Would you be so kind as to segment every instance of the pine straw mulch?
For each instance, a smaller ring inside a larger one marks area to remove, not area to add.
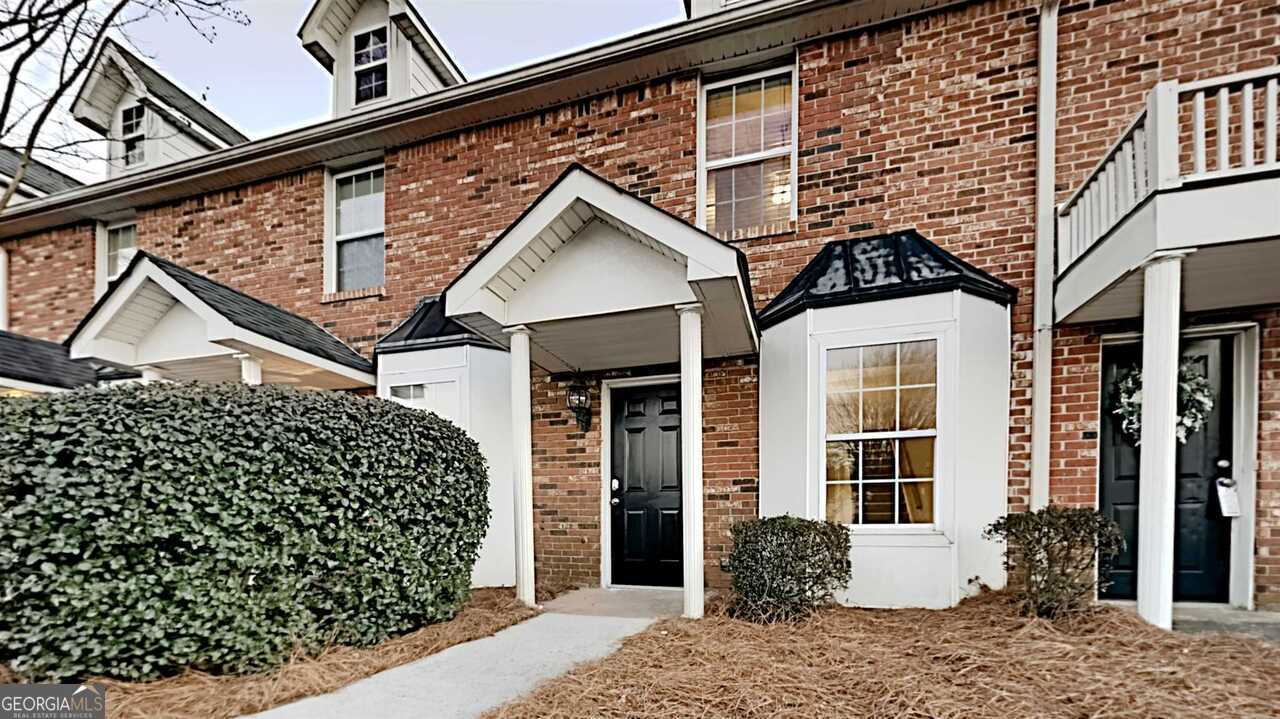
[[[305,697],[330,692],[370,675],[438,652],[455,645],[491,635],[538,613],[516,601],[511,589],[477,589],[462,610],[451,620],[431,625],[366,649],[335,645],[314,656],[295,656],[273,673],[237,676],[217,676],[195,671],[151,682],[130,683],[113,680],[91,679],[107,685],[109,719],[222,719],[260,711]],[[12,679],[0,665],[0,683]]]
[[[1124,609],[1102,606],[1060,622],[1023,618],[1004,594],[987,594],[945,611],[830,608],[799,624],[757,625],[729,618],[720,610],[700,621],[666,620],[626,640],[618,653],[545,684],[529,696],[489,713],[489,719],[524,717],[736,717],[1066,717],[1099,719],[1117,717],[1280,717],[1280,646],[1241,636],[1176,634],[1155,629]]]

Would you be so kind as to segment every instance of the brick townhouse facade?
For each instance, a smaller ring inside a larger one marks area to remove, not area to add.
[[[827,244],[913,229],[930,242],[1017,290],[1008,314],[1007,470],[1001,480],[1009,511],[1027,510],[1033,497],[1032,381],[1037,223],[1037,124],[1042,8],[1035,0],[986,0],[960,3],[918,3],[900,16],[786,43],[744,63],[686,68],[384,149],[385,282],[371,290],[337,291],[325,283],[328,170],[322,163],[133,208],[137,247],[318,324],[372,360],[376,344],[409,317],[424,297],[439,296],[573,164],[691,225],[699,224],[700,124],[703,86],[770,67],[792,68],[795,87],[794,220],[728,241],[746,259],[755,311],[764,309]],[[1280,64],[1280,7],[1268,0],[1088,0],[1055,4],[1057,55],[1055,203],[1066,202],[1140,112],[1157,82],[1191,83]],[[599,584],[607,546],[601,511],[602,444],[612,425],[602,413],[603,392],[592,391],[592,427],[582,432],[565,409],[565,390],[583,376],[534,368],[531,380],[531,435],[534,572],[539,584]],[[727,586],[719,561],[728,553],[730,524],[761,513],[761,359],[750,354],[704,360],[702,379],[703,558],[708,586]],[[1053,330],[1049,417],[1048,494],[1055,504],[1099,506],[1099,450],[1104,440],[1104,337],[1143,329],[1141,316],[1060,326]],[[8,256],[9,331],[57,342],[66,340],[95,304],[99,223],[89,219],[17,233],[8,219],[24,211],[20,204],[0,215],[0,242]],[[1187,313],[1183,324],[1256,323],[1258,333],[1256,528],[1250,606],[1280,608],[1280,304]],[[591,387],[606,379],[677,371],[669,363],[586,372]]]

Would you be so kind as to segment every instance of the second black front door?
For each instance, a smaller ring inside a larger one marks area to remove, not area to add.
[[[682,582],[682,539],[680,393],[678,384],[615,390],[612,399],[611,492],[611,511],[612,583],[628,585],[680,586]]]
[[[1223,517],[1217,497],[1216,478],[1231,476],[1232,438],[1232,338],[1186,340],[1182,349],[1182,361],[1190,361],[1197,372],[1209,380],[1215,404],[1201,429],[1187,437],[1187,443],[1177,445],[1174,600],[1227,602],[1230,565],[1230,519]],[[1103,358],[1103,406],[1100,466],[1100,509],[1119,523],[1128,546],[1114,564],[1111,588],[1101,594],[1104,598],[1127,599],[1135,598],[1138,567],[1139,448],[1122,431],[1119,418],[1114,415],[1116,383],[1132,368],[1141,364],[1141,347],[1135,344],[1106,347]]]

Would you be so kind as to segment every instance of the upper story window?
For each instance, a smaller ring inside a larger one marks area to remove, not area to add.
[[[388,93],[388,29],[384,26],[354,35],[354,60],[355,100],[356,104],[386,97]]]
[[[847,524],[876,525],[932,524],[934,520],[934,491],[938,382],[937,340],[920,341],[829,349],[826,353],[826,476],[825,497],[826,519]]]
[[[123,161],[125,166],[135,166],[145,162],[145,108],[140,105],[127,107],[122,110],[121,125],[121,138],[124,144]]]
[[[707,231],[723,239],[735,239],[787,231],[794,216],[794,130],[793,71],[768,71],[741,78],[708,84],[705,88],[703,127],[703,175],[701,182],[705,195],[703,218]]]
[[[106,272],[108,280],[115,278],[126,268],[136,251],[136,225],[131,224],[108,227],[106,234]]]
[[[336,292],[377,287],[384,283],[384,170],[381,166],[339,174],[334,177],[335,215],[333,222],[334,232],[334,275]]]

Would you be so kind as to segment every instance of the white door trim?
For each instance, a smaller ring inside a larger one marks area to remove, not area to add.
[[[1260,343],[1258,323],[1246,321],[1183,328],[1182,337],[1234,336],[1233,365],[1233,421],[1232,477],[1236,480],[1240,496],[1241,516],[1232,520],[1228,606],[1254,610],[1256,520],[1257,502],[1257,457]],[[1141,342],[1141,332],[1127,332],[1102,335],[1102,346]],[[1104,408],[1100,391],[1099,422]],[[1095,507],[1100,505],[1100,487]],[[1100,463],[1095,473],[1100,473]]]
[[[613,389],[679,384],[680,374],[664,374],[639,377],[629,377],[605,379],[600,382],[601,409],[599,421],[599,429],[601,436],[600,470],[601,476],[600,488],[601,494],[600,549],[600,585],[604,588],[613,588],[611,573],[611,500],[612,408],[612,393]]]

